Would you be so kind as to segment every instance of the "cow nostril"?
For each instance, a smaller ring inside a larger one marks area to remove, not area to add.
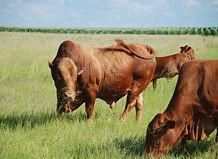
[[[64,107],[64,112],[68,113],[72,111],[69,105],[68,105]]]

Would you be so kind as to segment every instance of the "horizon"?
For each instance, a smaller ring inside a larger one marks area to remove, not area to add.
[[[25,0],[0,0],[0,26],[17,27],[25,27],[46,28],[50,27],[55,28],[144,28],[177,27],[213,27],[218,26],[218,0],[183,0],[179,1],[171,0],[145,0],[147,1],[139,0],[110,0],[106,1],[96,0],[82,0],[78,2],[75,0],[32,0],[29,1]]]

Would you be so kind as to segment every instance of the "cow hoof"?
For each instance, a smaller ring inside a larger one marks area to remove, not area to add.
[[[93,123],[93,119],[91,118],[89,119],[87,119],[87,123]]]
[[[126,117],[121,116],[120,119],[120,121],[125,122],[126,121]]]
[[[141,118],[136,118],[136,122],[141,122]]]

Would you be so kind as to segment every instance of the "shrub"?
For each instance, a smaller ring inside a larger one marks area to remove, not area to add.
[[[207,28],[203,28],[203,35],[208,36],[206,35],[211,35],[211,33],[209,29]]]
[[[169,29],[168,32],[168,34],[174,34],[174,30],[173,29]]]
[[[195,28],[189,28],[188,30],[188,34],[192,34],[191,35],[195,34]]]
[[[117,28],[113,29],[109,29],[95,28],[97,29],[91,28],[45,28],[41,28],[15,27],[6,27],[0,26],[0,32],[6,31],[11,32],[33,32],[52,33],[58,33],[85,34],[152,34],[150,35],[157,34],[173,34],[177,35],[184,34],[189,34],[194,35],[192,34],[205,35],[218,35],[218,27],[206,27],[202,28],[198,27],[173,27],[157,28],[153,28],[137,29],[139,28],[133,29],[121,29]]]
[[[180,35],[181,33],[181,29],[175,29],[174,32],[176,35]]]
[[[196,34],[201,35],[202,31],[201,33],[201,28],[197,28],[195,32]]]
[[[217,33],[216,29],[214,28],[209,28],[211,34],[209,35],[216,35]]]
[[[162,34],[162,30],[160,29],[156,29],[155,32],[155,34]]]

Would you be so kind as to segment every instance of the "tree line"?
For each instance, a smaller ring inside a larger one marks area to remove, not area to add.
[[[51,33],[58,33],[77,34],[140,34],[157,35],[161,34],[166,35],[183,35],[187,34],[194,35],[206,35],[204,36],[211,35],[218,35],[218,27],[171,27],[151,28],[44,28],[24,27],[7,27],[1,26],[0,28],[0,32],[32,32]]]

